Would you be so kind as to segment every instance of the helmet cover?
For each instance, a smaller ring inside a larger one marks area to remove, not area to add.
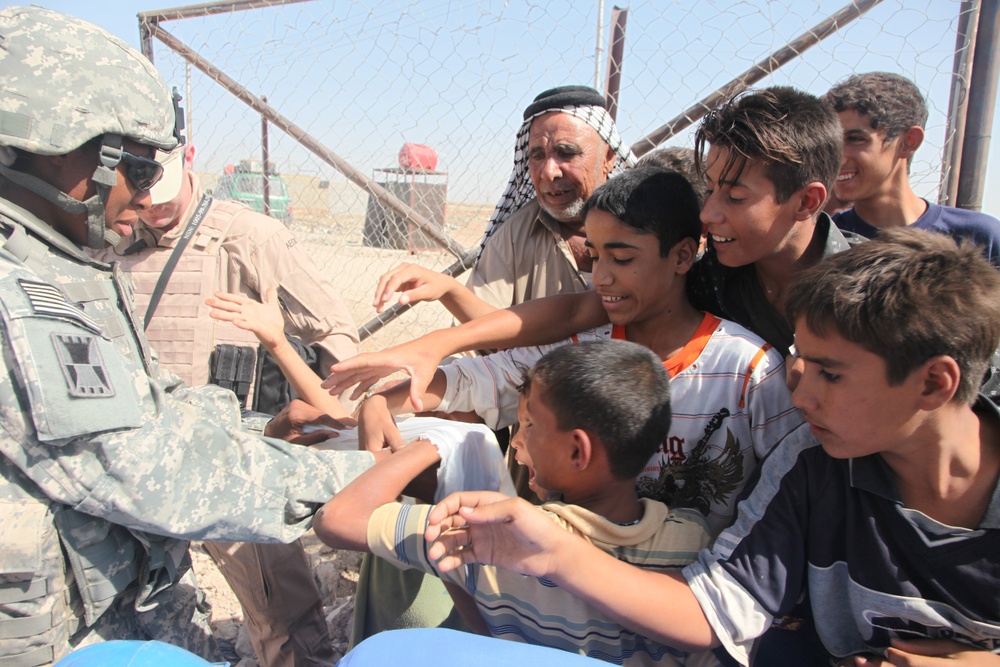
[[[168,151],[177,144],[174,107],[170,91],[160,75],[150,62],[136,50],[102,28],[68,15],[36,6],[7,8],[0,11],[0,69],[3,73],[3,84],[0,88],[0,146],[9,146],[40,155],[62,155],[103,134],[115,134]]]

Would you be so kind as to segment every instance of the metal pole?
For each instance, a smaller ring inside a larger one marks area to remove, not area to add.
[[[998,78],[1000,71],[1000,54],[998,50],[998,38],[1000,34],[1000,1],[989,0],[981,4],[969,93],[969,100],[956,206],[977,211],[981,209],[992,127],[993,111],[996,98]]]
[[[395,319],[401,314],[412,308],[413,304],[402,305],[397,303],[367,322],[358,329],[360,342],[365,340],[383,328],[387,324]],[[478,246],[468,251],[454,263],[445,269],[442,274],[456,277],[472,267],[478,252]]]
[[[191,67],[190,63],[185,63],[186,83],[186,123],[185,125],[188,142],[192,142],[194,134],[193,131],[193,103],[191,95],[192,90],[191,85]]]
[[[241,85],[166,31],[154,24],[151,28],[152,35],[159,39],[185,59],[276,126],[379,201],[422,230],[438,244],[457,258],[461,258],[466,252],[464,248],[441,231],[433,224],[387,190],[354,168],[342,158],[331,151],[300,127],[268,105]]]
[[[612,30],[607,69],[607,78],[605,86],[605,99],[609,114],[612,120],[616,119],[620,89],[626,24],[627,20],[628,10],[615,6],[612,13]]]
[[[594,83],[594,88],[599,90],[600,79],[601,49],[603,30],[604,0],[598,0],[598,10],[597,31],[595,45],[595,60]]]
[[[967,115],[969,88],[978,25],[979,7],[979,0],[963,0],[960,6],[956,35],[956,43],[945,141],[942,151],[942,164],[938,203],[942,205],[952,205],[956,203]]]
[[[262,114],[261,118],[262,136],[262,163],[263,203],[263,211],[264,215],[270,215],[270,180],[269,157],[268,124],[266,116]],[[262,95],[261,100],[264,104],[267,104],[267,98]]]
[[[220,0],[216,1],[194,4],[180,7],[142,12],[138,14],[140,23],[145,20],[154,23],[164,21],[200,17],[232,12],[273,7],[310,1],[311,0]]]
[[[708,112],[730,97],[752,85],[838,30],[846,24],[863,15],[883,0],[855,0],[819,24],[790,42],[731,81],[687,109],[678,116],[634,144],[631,148],[637,157],[643,155],[687,127],[696,122]]]
[[[153,22],[146,19],[139,15],[139,26],[140,48],[143,55],[153,64],[154,58],[151,33],[149,25]]]

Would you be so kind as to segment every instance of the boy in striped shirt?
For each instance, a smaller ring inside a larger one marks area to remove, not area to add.
[[[692,561],[710,539],[704,520],[696,510],[672,509],[656,501],[636,499],[632,481],[667,434],[670,422],[670,379],[660,360],[643,346],[620,341],[589,341],[554,349],[537,361],[522,386],[518,409],[520,428],[512,443],[519,460],[531,470],[532,488],[543,498],[562,496],[563,502],[548,502],[539,508],[556,526],[578,535],[621,560],[650,570],[675,571]],[[334,548],[369,551],[403,568],[416,568],[458,585],[474,597],[487,631],[493,636],[553,647],[625,665],[716,665],[710,652],[684,652],[625,629],[597,609],[547,581],[481,564],[443,574],[426,555],[428,544],[422,539],[432,506],[394,502],[412,480],[442,459],[430,440],[418,440],[399,449],[348,486],[317,513],[314,527],[319,538]]]

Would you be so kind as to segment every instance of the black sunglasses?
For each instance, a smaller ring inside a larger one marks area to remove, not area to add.
[[[161,179],[164,169],[162,165],[154,160],[135,155],[123,150],[121,160],[127,165],[126,175],[136,189],[147,191],[151,188]]]

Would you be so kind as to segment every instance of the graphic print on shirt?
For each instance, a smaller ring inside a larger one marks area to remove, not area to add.
[[[709,420],[703,436],[687,456],[669,437],[659,463],[660,469],[658,478],[645,477],[637,480],[637,490],[640,497],[646,497],[665,503],[671,507],[685,507],[695,509],[707,516],[713,502],[722,502],[739,488],[743,478],[744,456],[739,442],[730,429],[726,428],[726,440],[721,452],[713,453],[709,442],[714,433],[722,428],[724,420],[731,415],[727,408],[723,408]]]

